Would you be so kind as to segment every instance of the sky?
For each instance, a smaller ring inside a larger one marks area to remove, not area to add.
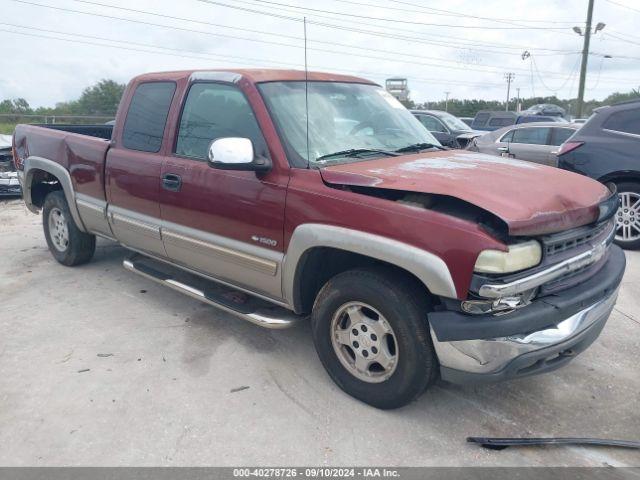
[[[0,0],[0,52],[5,67],[0,78],[0,99],[24,97],[32,107],[53,106],[58,102],[76,99],[86,87],[106,78],[125,83],[136,74],[167,70],[252,67],[304,69],[304,16],[306,20],[308,69],[358,75],[383,84],[387,77],[407,77],[412,99],[419,103],[444,99],[446,91],[451,98],[475,98],[505,100],[507,88],[505,73],[513,71],[512,98],[519,87],[521,97],[556,95],[564,99],[577,96],[582,37],[572,31],[573,26],[585,27],[588,0],[292,0]],[[593,27],[600,21],[607,26],[592,37],[585,97],[600,99],[615,91],[626,92],[640,87],[640,0],[595,0]]]

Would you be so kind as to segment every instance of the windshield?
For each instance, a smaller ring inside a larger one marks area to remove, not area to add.
[[[457,117],[453,115],[446,112],[438,112],[438,117],[450,130],[471,131],[473,130],[464,122]]]
[[[328,82],[308,82],[309,128],[308,137],[309,143],[307,156],[307,143],[305,93],[305,82],[290,82],[273,82],[260,84],[259,88],[287,148],[291,165],[301,167],[326,165],[328,163],[361,161],[365,158],[374,158],[412,145],[429,144],[440,146],[438,142],[401,103],[383,89],[374,85]],[[359,155],[368,150],[368,155]],[[334,155],[342,151],[345,155]]]

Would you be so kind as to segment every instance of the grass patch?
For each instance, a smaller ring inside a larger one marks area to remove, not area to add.
[[[15,123],[1,123],[0,121],[0,134],[5,134],[9,135],[13,134],[14,129],[17,124]]]

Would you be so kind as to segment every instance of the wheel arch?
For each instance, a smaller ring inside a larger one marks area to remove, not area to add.
[[[42,207],[46,196],[50,191],[58,190],[62,190],[64,194],[74,221],[80,230],[84,232],[86,231],[77,208],[73,186],[69,172],[61,165],[51,160],[45,158],[34,156],[30,156],[25,160],[24,165],[23,196],[27,208],[34,213],[38,213]]]
[[[613,183],[620,182],[628,182],[630,181],[640,183],[640,171],[624,170],[608,173],[597,179],[602,183],[606,183],[613,182]]]
[[[303,224],[296,228],[290,242],[283,264],[282,280],[284,297],[297,313],[302,313],[309,310],[318,291],[331,276],[352,268],[373,265],[384,265],[409,276],[422,286],[427,294],[456,298],[456,290],[448,267],[440,257],[421,249],[392,239],[360,231],[335,226],[318,224]]]

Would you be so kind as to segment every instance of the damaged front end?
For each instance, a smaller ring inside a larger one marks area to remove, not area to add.
[[[11,136],[5,135],[0,135],[0,196],[22,196],[22,190],[18,178],[18,174],[13,164]]]

